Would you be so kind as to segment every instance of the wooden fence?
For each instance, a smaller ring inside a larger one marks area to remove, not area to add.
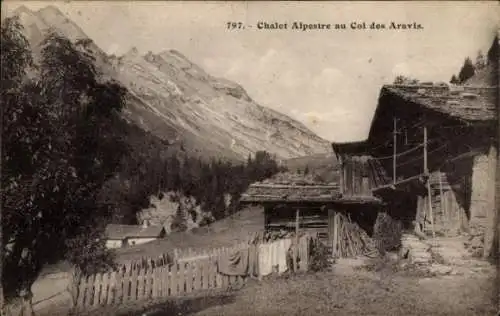
[[[126,264],[116,271],[83,277],[76,281],[74,287],[74,306],[80,310],[86,310],[100,306],[121,304],[128,302],[155,298],[184,295],[201,290],[220,289],[228,288],[236,285],[242,286],[247,276],[231,276],[218,273],[217,261],[239,250],[252,249],[258,249],[258,246],[242,243],[232,247],[216,249],[195,254],[191,256],[182,256],[172,264],[168,264],[154,267],[149,265],[142,266],[132,263]],[[304,257],[300,270],[307,270],[308,246],[309,236],[304,236],[299,241],[299,255]]]

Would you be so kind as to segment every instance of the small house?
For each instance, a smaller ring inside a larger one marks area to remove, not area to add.
[[[158,239],[165,238],[166,232],[163,226],[159,226],[149,225],[146,220],[143,225],[132,225],[110,224],[106,226],[106,248],[118,248],[137,245],[147,243]]]

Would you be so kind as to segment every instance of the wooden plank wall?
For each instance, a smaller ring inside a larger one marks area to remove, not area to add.
[[[375,180],[373,175],[373,171],[371,167],[368,163],[363,161],[362,157],[347,157],[343,163],[343,167],[342,174],[344,177],[342,182],[343,186],[343,191],[345,196],[372,196],[371,190],[374,185]]]
[[[443,190],[442,201],[440,194],[433,194],[432,199],[434,226],[435,231],[438,235],[449,236],[455,236],[466,229],[468,220],[464,209],[458,202],[453,191],[451,190]],[[430,216],[431,213],[428,206],[428,196],[420,196],[417,205],[417,216],[425,220],[423,229],[425,233],[429,234],[432,230]]]
[[[301,210],[299,221],[299,230],[305,234],[314,235],[318,235],[322,241],[326,242],[328,237],[328,215],[326,211],[322,211],[319,209],[305,210]],[[265,216],[269,219],[269,223],[265,226],[267,231],[278,231],[282,230],[291,231],[295,230],[295,215],[292,209],[281,209],[271,213],[272,215]]]

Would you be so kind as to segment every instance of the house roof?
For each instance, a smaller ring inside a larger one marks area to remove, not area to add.
[[[348,154],[364,154],[368,152],[367,144],[366,141],[355,141],[353,142],[334,142],[333,141],[332,146],[334,153],[338,156],[342,156],[347,153]]]
[[[308,175],[292,173],[279,173],[269,179],[259,182],[250,185],[246,192],[241,196],[241,202],[248,202],[246,203],[256,202],[326,202],[331,201],[340,197],[340,191],[337,183],[327,183],[315,181],[313,175]]]
[[[280,185],[252,184],[242,196],[241,201],[249,203],[252,202],[328,202],[336,200],[341,196],[338,185]]]
[[[112,224],[108,224],[106,228],[105,232],[108,239],[114,239],[121,240],[127,238],[150,238],[159,237],[163,230],[164,230],[163,226],[152,226],[144,227],[140,225],[130,225]]]
[[[398,98],[404,101],[406,106],[414,106],[422,110],[428,110],[437,114],[442,114],[448,117],[468,122],[489,121],[496,120],[496,95],[497,91],[495,87],[475,86],[456,86],[444,84],[429,84],[407,85],[384,85],[381,90],[379,106],[384,106],[384,96],[390,96]],[[387,106],[399,106],[392,102],[388,102]]]
[[[376,129],[393,130],[388,127],[387,117],[392,119],[394,112],[403,115],[411,115],[417,112],[425,112],[433,114],[443,121],[451,120],[468,124],[490,124],[496,122],[498,110],[496,106],[497,88],[492,86],[474,86],[468,85],[460,86],[426,83],[428,84],[402,85],[384,85],[381,89],[378,105],[371,123],[369,135],[365,140],[345,143],[332,143],[333,150],[338,154],[361,154],[370,147],[370,141],[376,138]],[[399,100],[403,102],[393,102]]]

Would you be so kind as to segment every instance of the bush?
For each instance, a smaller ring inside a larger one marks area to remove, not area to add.
[[[329,269],[332,263],[332,259],[333,259],[331,255],[330,248],[325,245],[318,239],[312,239],[309,249],[309,258],[310,256],[309,265],[309,270],[315,272],[325,271]]]

